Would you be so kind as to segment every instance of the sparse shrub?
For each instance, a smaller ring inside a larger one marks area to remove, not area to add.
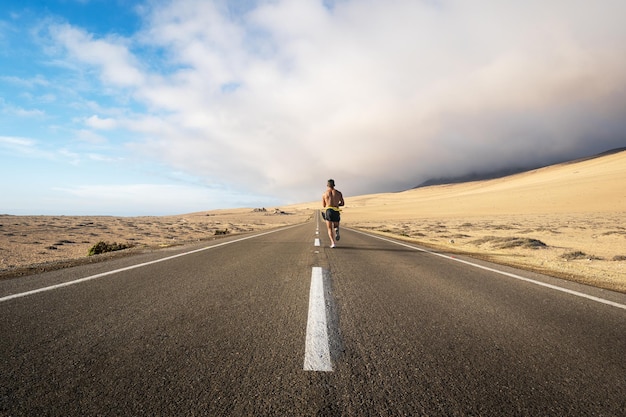
[[[569,252],[562,255],[560,256],[563,258],[569,261],[570,260],[578,260],[582,259],[591,260],[602,260],[603,258],[595,256],[596,255],[589,255],[581,251],[572,251],[574,252]]]
[[[511,242],[513,246],[519,246],[532,249],[544,248],[548,246],[543,242],[537,239],[531,238],[516,238],[515,240]]]
[[[567,252],[560,256],[566,260],[570,260],[583,259],[587,258],[587,254],[581,251],[575,251],[571,252]]]
[[[548,247],[545,243],[537,239],[530,238],[514,237],[500,237],[488,236],[483,238],[475,240],[472,243],[479,245],[487,243],[491,243],[495,248],[500,249],[511,249],[519,247],[530,249],[538,249]]]
[[[227,228],[223,230],[217,229],[216,231],[215,229],[214,235],[225,235],[230,233],[230,232]]]
[[[612,258],[613,261],[626,261],[626,255],[617,255]]]
[[[126,249],[132,247],[132,245],[128,244],[115,243],[111,243],[100,241],[89,249],[88,256],[91,256],[104,253]]]

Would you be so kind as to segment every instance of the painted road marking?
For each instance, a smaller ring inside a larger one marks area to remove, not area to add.
[[[562,292],[579,297],[588,299],[596,302],[626,310],[626,305],[615,302],[583,293],[565,288],[535,280],[511,273],[484,266],[439,253],[420,248],[414,246],[389,239],[352,229],[354,231],[361,234],[409,248],[434,255],[471,266],[506,276],[512,278],[548,288]]]
[[[68,286],[92,280],[110,275],[129,270],[157,263],[166,261],[183,256],[211,249],[230,244],[243,241],[281,231],[289,229],[299,225],[294,225],[283,228],[249,236],[229,241],[179,254],[143,263],[98,274],[54,285],[16,294],[6,296],[0,298],[0,302],[2,302],[17,298],[23,297]]]
[[[316,235],[320,234],[319,233],[319,216],[320,218],[319,213],[316,217]]]
[[[313,267],[312,271],[309,304],[308,319],[307,323],[304,364],[303,369],[306,371],[316,371],[329,372],[333,370],[331,363],[324,294],[323,273],[322,267]]]
[[[314,246],[319,247],[321,245],[320,240],[319,238],[316,238],[314,242]]]

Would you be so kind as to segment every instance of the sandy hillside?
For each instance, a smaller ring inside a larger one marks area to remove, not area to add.
[[[587,160],[556,165],[494,180],[425,187],[403,192],[349,197],[349,190],[342,190],[346,197],[346,206],[341,214],[344,225],[402,238],[444,250],[466,253],[498,262],[527,268],[605,288],[626,292],[626,151]],[[291,207],[302,208],[313,205],[310,203]]]
[[[346,205],[342,213],[342,223],[347,226],[401,238],[442,250],[468,254],[626,293],[626,151],[587,160],[552,166],[500,179],[460,184],[432,186],[402,192],[350,197],[349,191],[338,187],[346,197]],[[237,233],[260,230],[307,221],[321,205],[318,201],[264,211],[249,209],[219,210],[175,216],[151,217],[0,216],[0,278],[58,267],[58,262],[70,260],[85,262],[90,247],[101,241],[133,245],[133,251],[163,247],[219,238],[224,233]]]

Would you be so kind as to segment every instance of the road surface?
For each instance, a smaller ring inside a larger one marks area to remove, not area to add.
[[[432,253],[411,245],[344,229],[337,249],[330,249],[323,224],[318,220],[276,231],[229,237],[200,245],[135,256],[27,277],[0,281],[0,416],[224,416],[626,416],[626,296],[478,261]]]

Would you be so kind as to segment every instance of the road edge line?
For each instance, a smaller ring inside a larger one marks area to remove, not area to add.
[[[299,226],[300,224],[290,226],[253,235],[244,237],[210,246],[205,247],[155,260],[118,269],[97,274],[75,280],[65,282],[20,293],[13,294],[8,296],[0,297],[0,303],[14,299],[28,296],[69,286],[96,279],[122,272],[142,267],[188,255],[242,241],[258,237]]]
[[[430,254],[478,268],[503,275],[508,277],[527,282],[548,288],[593,301],[626,310],[626,305],[615,302],[583,293],[565,288],[524,277],[519,275],[499,270],[474,263],[443,254],[435,252],[390,239],[360,231],[355,229],[349,229],[355,232],[381,240]]]

